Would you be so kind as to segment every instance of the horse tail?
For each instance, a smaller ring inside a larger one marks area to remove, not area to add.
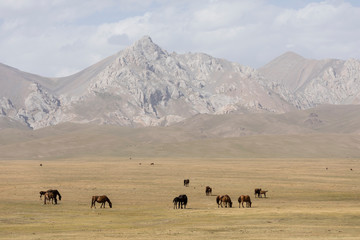
[[[95,204],[95,197],[93,196],[91,200],[91,209]]]
[[[61,200],[61,196],[58,190],[54,190],[54,192],[53,190],[55,198],[56,200],[56,195],[60,196],[59,197],[59,200]]]

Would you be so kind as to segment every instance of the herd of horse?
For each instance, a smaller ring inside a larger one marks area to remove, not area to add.
[[[216,201],[218,205],[218,209],[221,206],[227,208],[227,207],[232,208],[232,204],[233,204],[229,195],[219,195],[218,197],[217,195]],[[239,207],[239,209],[241,205],[244,209],[244,202],[246,203],[246,207],[250,207],[251,209],[251,203],[252,205],[251,199],[249,195],[241,195],[238,199]]]
[[[61,196],[58,190],[50,189],[46,191],[40,191],[40,200],[44,195],[44,205],[46,205],[46,202],[52,202],[52,204],[57,204],[57,199],[61,200]],[[91,208],[96,208],[95,204],[96,202],[101,203],[100,208],[105,208],[105,204],[108,203],[109,207],[112,208],[112,204],[110,200],[105,194],[101,196],[92,196],[91,203]],[[219,209],[219,207],[232,208],[232,204],[233,204],[229,195],[218,195],[215,199]],[[188,197],[184,194],[178,196],[173,199],[174,209],[185,209],[188,202]],[[242,206],[244,209],[244,203],[246,203],[246,208],[251,207],[252,203],[249,195],[242,195],[238,197],[239,208]],[[255,188],[254,193],[255,197],[261,198],[263,194],[266,199],[266,194],[268,191],[263,190],[260,188]],[[205,194],[208,196],[212,195],[212,188],[209,186],[205,186]],[[184,186],[188,186],[190,181],[186,178],[184,181]]]
[[[221,205],[222,209],[223,207],[228,208],[232,208],[232,204],[233,204],[229,195],[218,195],[216,198],[216,202],[218,205],[218,209]],[[178,209],[186,208],[186,205],[188,201],[188,199],[186,195],[178,195],[180,196],[173,198],[174,209]],[[244,209],[244,204],[245,202],[247,208],[251,208],[252,204],[252,203],[251,199],[249,195],[242,195],[238,197],[239,208],[242,206]],[[262,194],[266,199],[266,193],[268,192],[267,190],[263,190],[260,188],[255,188],[254,193],[255,197],[262,198]],[[205,192],[206,196],[208,196],[212,195],[212,189],[209,185],[205,187]],[[188,179],[184,179],[184,186],[188,187],[189,186],[190,180]]]

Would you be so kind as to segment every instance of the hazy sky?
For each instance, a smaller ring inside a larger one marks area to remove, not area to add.
[[[68,75],[77,72],[106,57],[114,54],[128,46],[145,35],[149,35],[155,43],[167,51],[180,53],[193,52],[201,52],[256,68],[261,66],[287,51],[293,51],[307,58],[338,58],[343,59],[360,58],[360,0],[327,0],[323,1],[297,0],[160,0],[0,0],[0,63],[6,64],[24,71],[51,77]]]

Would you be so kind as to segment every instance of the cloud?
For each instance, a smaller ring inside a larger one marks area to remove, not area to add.
[[[259,67],[286,51],[291,50],[309,58],[359,58],[360,20],[360,8],[354,2],[345,0],[313,1],[304,1],[228,0],[218,1],[214,0],[180,1],[150,0],[146,1],[108,0],[99,1],[93,0],[41,0],[15,1],[5,0],[0,2],[0,62],[34,73],[47,76],[61,76],[79,71],[100,60],[119,51],[145,35],[151,36],[153,41],[169,52],[174,51],[181,53],[188,52],[205,52],[211,55],[255,67]]]

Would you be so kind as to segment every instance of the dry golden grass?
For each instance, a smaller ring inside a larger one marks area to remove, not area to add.
[[[203,159],[125,159],[108,158],[104,159],[73,159],[50,161],[31,160],[27,161],[0,161],[0,239],[199,239],[360,239],[360,167],[359,160],[349,159]],[[58,205],[45,205],[40,201],[38,191],[52,188],[58,189],[63,198]],[[98,203],[96,209],[90,209],[91,195],[105,194],[112,200],[113,208],[100,209]],[[218,194],[229,194],[234,204],[232,209],[218,208],[214,198]],[[173,209],[172,199],[179,194],[187,194],[189,199],[188,208],[184,210]],[[253,208],[238,208],[237,197],[242,194],[249,194],[252,198]],[[253,190],[256,186],[269,190],[267,199],[258,199],[253,197]],[[213,187],[213,196],[205,196],[205,185]],[[190,187],[183,187],[183,178],[190,178]]]

